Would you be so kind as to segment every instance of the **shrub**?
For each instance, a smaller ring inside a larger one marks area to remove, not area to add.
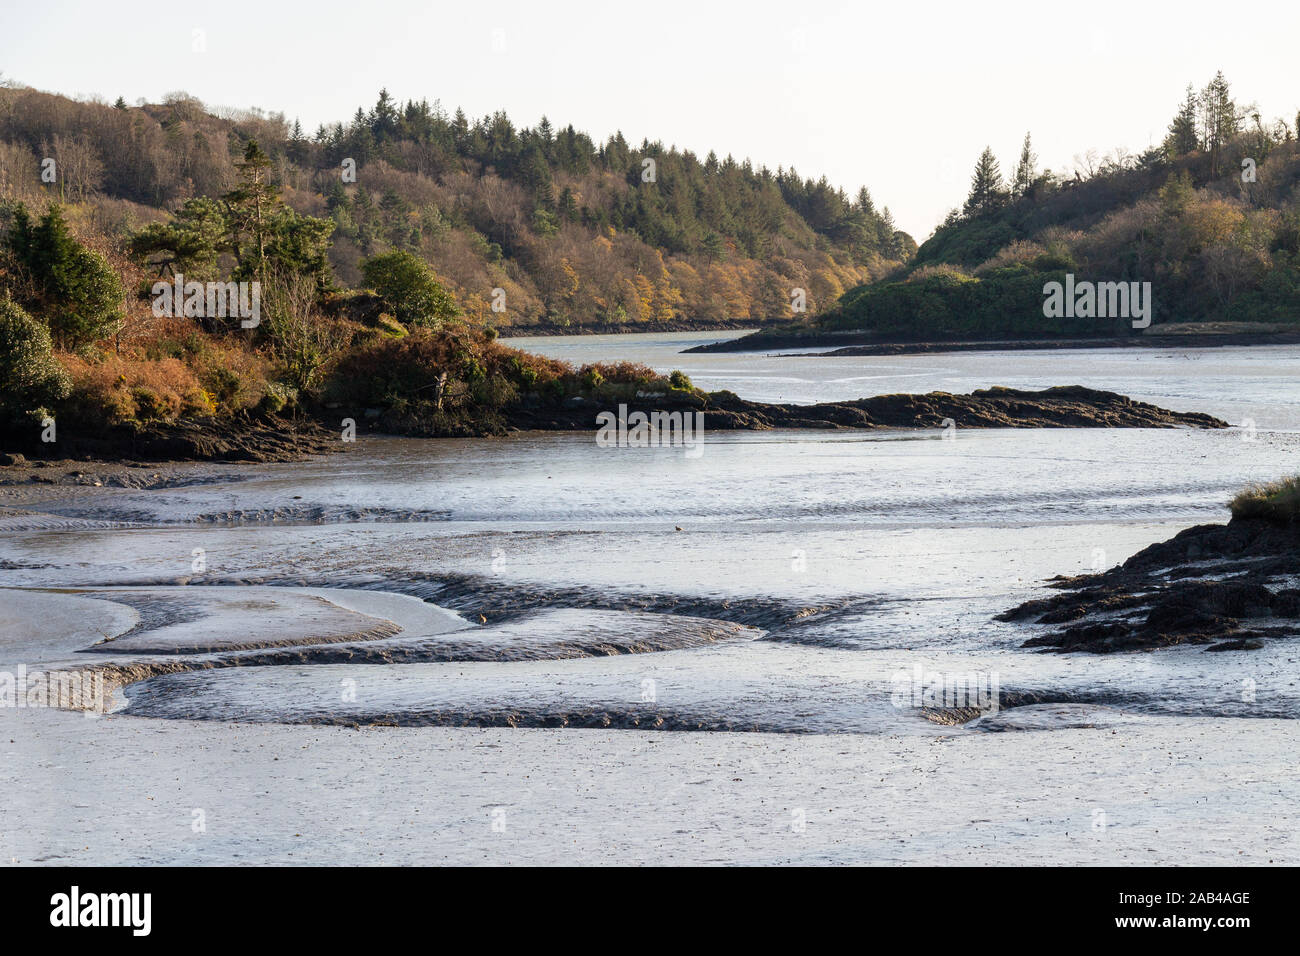
[[[132,425],[171,421],[188,416],[206,417],[215,414],[216,408],[211,396],[202,388],[193,371],[178,359],[137,360],[111,356],[98,362],[70,356],[68,360],[72,384],[69,405],[74,418],[84,424],[105,426]]]
[[[279,382],[268,382],[264,396],[258,406],[258,410],[272,414],[278,414],[288,408],[297,404],[299,395],[296,389]]]
[[[669,383],[671,388],[679,390],[684,390],[688,391],[693,390],[693,385],[690,379],[686,374],[679,370],[674,370],[669,377]]]
[[[510,369],[517,381],[524,386],[530,388],[536,384],[538,380],[538,373],[536,369],[529,366],[524,363],[517,357],[513,357],[510,362]]]
[[[450,293],[439,283],[425,262],[408,252],[397,250],[373,257],[362,264],[361,270],[366,282],[374,289],[389,310],[402,322],[433,326],[459,314],[459,309]]]
[[[992,270],[1009,266],[1019,263],[1032,263],[1041,257],[1046,256],[1046,250],[1035,242],[1024,240],[1017,240],[1002,249],[996,254],[973,270],[974,276],[982,276]],[[913,274],[913,278],[926,269],[931,267],[924,267]]]
[[[6,295],[0,301],[0,417],[14,419],[33,412],[42,412],[50,405],[66,397],[71,387],[67,374],[53,357],[50,334],[45,326],[31,317],[16,303]]]
[[[959,266],[947,263],[934,264],[922,266],[911,273],[905,281],[912,283],[920,283],[933,278],[951,278],[958,281],[963,281],[970,278],[969,274]]]
[[[346,320],[326,318],[318,306],[318,286],[315,279],[299,273],[274,274],[268,284],[268,331],[273,353],[281,370],[281,377],[302,394],[311,391],[318,383],[328,363],[350,343],[353,331]]]
[[[1231,515],[1236,519],[1261,519],[1277,525],[1290,525],[1295,523],[1300,515],[1300,475],[1273,482],[1251,486],[1239,493],[1230,503]]]
[[[260,407],[270,386],[271,364],[262,354],[251,352],[235,343],[229,345],[217,340],[203,340],[203,345],[193,354],[181,358],[192,369],[202,388],[210,397],[219,415],[232,414]]]
[[[357,345],[339,359],[325,383],[325,400],[355,408],[373,407],[391,409],[400,413],[449,413],[470,403],[493,408],[515,401],[519,386],[546,391],[552,398],[565,394],[564,378],[576,376],[571,365],[506,347],[466,328],[434,332],[417,328],[401,339],[383,338]]]
[[[17,207],[7,241],[8,248],[17,264],[26,272],[36,291],[36,298],[32,305],[46,315],[53,338],[61,348],[78,350],[112,334],[123,319],[124,292],[120,278],[101,255],[86,248],[72,237],[58,205],[52,205],[37,225],[33,225],[24,207]]]

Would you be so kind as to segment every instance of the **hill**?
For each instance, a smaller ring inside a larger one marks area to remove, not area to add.
[[[710,154],[703,158],[656,141],[632,145],[619,132],[601,144],[571,125],[519,127],[502,111],[475,120],[423,100],[398,103],[385,90],[369,110],[358,108],[350,120],[323,126],[310,136],[280,114],[210,109],[181,92],[155,104],[84,102],[25,88],[0,89],[0,198],[33,204],[56,198],[85,208],[71,215],[74,226],[108,247],[149,222],[160,222],[190,200],[221,197],[237,182],[236,165],[253,140],[271,161],[270,174],[293,211],[332,223],[329,280],[343,288],[364,285],[361,263],[376,254],[401,249],[425,261],[470,318],[499,327],[749,321],[790,316],[793,290],[802,288],[808,312],[830,306],[846,288],[888,274],[916,249],[911,238],[895,229],[887,208],[878,212],[865,187],[852,198],[826,182]],[[48,159],[54,161],[55,182],[40,179]]]
[[[977,162],[968,198],[920,247],[908,266],[893,276],[849,290],[833,307],[806,321],[766,331],[765,337],[785,343],[851,333],[857,342],[896,340],[932,341],[1160,334],[1164,327],[1192,323],[1270,323],[1283,328],[1300,324],[1300,148],[1294,126],[1282,119],[1266,124],[1254,107],[1238,105],[1221,73],[1197,93],[1190,86],[1162,144],[1139,155],[1118,149],[1102,160],[1090,151],[1070,178],[1039,170],[1028,135],[1008,183],[992,150],[986,149]],[[1049,283],[1150,285],[1150,325],[1133,315],[1046,314],[1044,308]]]

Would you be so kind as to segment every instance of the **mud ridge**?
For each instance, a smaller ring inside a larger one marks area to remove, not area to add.
[[[285,575],[251,575],[244,577],[217,577],[201,575],[173,578],[131,580],[130,588],[185,586],[261,586],[380,591],[420,598],[480,623],[505,623],[534,611],[554,608],[644,612],[724,621],[768,631],[767,639],[786,639],[784,632],[815,620],[823,624],[827,619],[858,611],[877,602],[871,598],[814,604],[802,604],[774,598],[750,597],[732,599],[684,596],[672,594],[608,593],[577,587],[550,587],[500,582],[480,575],[446,574],[419,576],[407,573],[374,574],[354,577]],[[75,585],[85,589],[118,587],[118,582],[104,581]]]

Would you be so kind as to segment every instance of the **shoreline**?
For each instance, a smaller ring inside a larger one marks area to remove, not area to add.
[[[810,335],[743,336],[739,338],[685,349],[683,353],[773,352],[780,349],[836,346],[825,351],[799,352],[797,357],[835,357],[922,354],[973,351],[1081,350],[1119,348],[1203,348],[1284,345],[1300,345],[1300,333],[1208,333],[1169,333],[1118,338],[1026,339],[999,340],[879,341],[868,333],[825,333]],[[777,352],[778,357],[791,357],[792,353]]]
[[[154,425],[138,430],[125,426],[79,430],[72,426],[62,427],[58,441],[44,445],[33,432],[22,436],[11,430],[0,434],[0,475],[14,468],[70,467],[79,463],[109,463],[141,467],[170,462],[270,463],[300,461],[315,455],[341,450],[338,433],[326,428],[319,420],[305,419],[215,419],[208,421],[186,420],[167,425]]]
[[[648,334],[686,332],[753,332],[786,324],[784,319],[755,320],[746,319],[713,321],[705,320],[676,320],[665,322],[627,323],[601,323],[570,326],[548,325],[498,327],[497,331],[500,338],[561,337],[589,335]]]
[[[360,410],[346,413],[369,426],[364,433],[421,438],[489,438],[529,431],[594,432],[600,425],[600,415],[616,407],[630,419],[639,413],[680,439],[696,430],[907,429],[984,428],[1228,428],[1229,423],[1202,413],[1173,411],[1110,392],[1074,385],[1031,391],[996,386],[963,395],[941,392],[883,395],[840,402],[799,405],[749,401],[729,392],[680,391],[628,400],[577,396],[563,403],[523,403],[506,414],[458,421],[453,428],[415,418],[397,419]],[[288,462],[344,450],[349,443],[318,418],[293,421],[219,421],[206,426],[194,421],[139,431],[123,428],[84,435],[68,427],[57,444],[57,458],[41,455],[50,446],[0,433],[0,476],[26,471],[31,482],[49,478],[35,470],[93,462],[141,467],[166,462],[202,461],[236,463]]]

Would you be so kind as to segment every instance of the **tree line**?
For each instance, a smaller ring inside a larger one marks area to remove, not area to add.
[[[201,233],[213,214],[200,201],[216,202],[233,188],[249,141],[256,141],[268,163],[267,174],[295,214],[333,221],[327,264],[340,285],[359,285],[364,261],[382,252],[403,250],[425,261],[470,316],[500,325],[755,319],[790,316],[792,289],[803,289],[810,312],[830,305],[846,287],[886,274],[914,253],[915,245],[864,187],[852,196],[826,182],[709,153],[704,157],[648,140],[634,146],[619,132],[600,143],[571,126],[518,126],[502,111],[473,120],[423,99],[400,103],[383,90],[373,106],[308,134],[279,113],[210,111],[184,93],[139,106],[76,101],[22,88],[0,89],[0,194],[35,202],[53,195],[68,203],[92,202],[106,233],[122,235],[177,211]],[[56,160],[58,184],[42,187],[35,174],[44,158]],[[492,311],[495,288],[505,290],[506,311]]]

